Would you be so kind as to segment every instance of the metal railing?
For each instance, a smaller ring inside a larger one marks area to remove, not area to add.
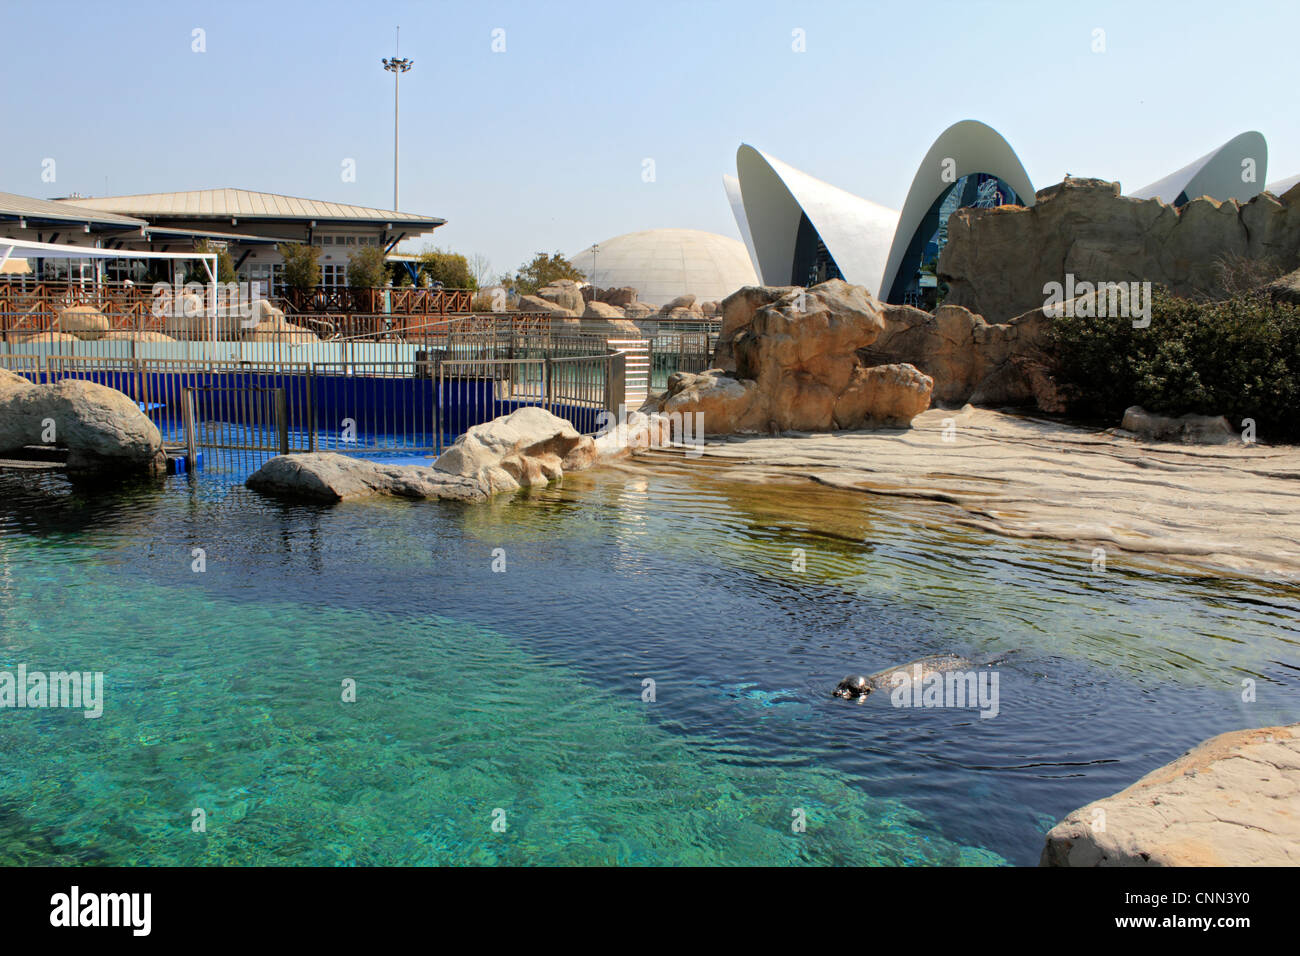
[[[526,406],[542,407],[567,420],[581,433],[592,434],[605,426],[604,412],[616,413],[625,400],[625,354],[606,351],[598,355],[493,359],[451,357],[429,350],[411,361],[241,362],[56,355],[0,355],[0,365],[37,383],[51,384],[69,378],[95,382],[127,394],[159,429],[166,447],[192,456],[194,447],[220,454],[206,456],[206,462],[239,467],[257,463],[258,456],[296,452],[328,451],[369,456],[436,456],[467,429]]]

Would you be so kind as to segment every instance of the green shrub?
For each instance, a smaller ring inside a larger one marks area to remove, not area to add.
[[[540,289],[559,279],[569,279],[581,282],[587,281],[585,275],[574,266],[568,259],[558,252],[549,255],[538,251],[530,262],[523,264],[513,277],[502,276],[505,285],[512,286],[521,294],[534,294]]]
[[[389,277],[383,250],[377,246],[364,246],[353,252],[348,256],[347,275],[349,287],[356,289],[371,289],[383,287]]]
[[[1072,411],[1117,423],[1125,408],[1135,404],[1160,414],[1175,416],[1190,413],[1227,416],[1235,428],[1246,418],[1254,419],[1262,439],[1300,441],[1300,307],[1273,301],[1259,294],[1240,295],[1223,301],[1197,302],[1154,289],[1149,327],[1134,329],[1130,317],[1055,317],[1051,333],[1059,381],[1075,396]]]
[[[477,289],[477,284],[472,275],[469,262],[464,255],[436,249],[425,249],[419,254],[421,278],[427,277],[430,282],[441,282],[446,289]]]
[[[276,248],[284,261],[284,283],[291,289],[308,294],[320,285],[322,272],[319,262],[320,248],[300,243],[279,243]]]

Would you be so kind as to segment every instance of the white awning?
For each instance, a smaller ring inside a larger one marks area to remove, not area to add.
[[[14,256],[25,258],[109,259],[133,260],[138,259],[195,260],[203,262],[210,281],[216,281],[217,269],[217,253],[135,251],[39,242],[8,238],[0,238],[0,269]]]

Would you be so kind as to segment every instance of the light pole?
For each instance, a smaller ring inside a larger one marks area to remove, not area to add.
[[[398,211],[399,193],[399,171],[398,158],[399,136],[399,94],[400,74],[409,71],[413,65],[413,60],[400,58],[396,55],[400,46],[400,27],[397,27],[397,42],[395,46],[395,55],[391,58],[383,58],[382,62],[385,70],[394,73],[395,83],[394,146],[394,194],[393,209]]]

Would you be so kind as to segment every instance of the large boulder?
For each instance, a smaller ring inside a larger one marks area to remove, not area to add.
[[[957,407],[969,403],[988,405],[1038,405],[1043,411],[1062,412],[1062,401],[1049,372],[1053,362],[1048,352],[1050,321],[1041,307],[1004,323],[990,324],[964,307],[944,304],[932,313],[904,305],[883,305],[884,330],[867,352],[873,362],[909,363],[934,379],[934,401]]]
[[[376,463],[333,453],[311,453],[277,456],[267,461],[246,480],[247,487],[270,495],[326,502],[381,496],[479,501],[488,497],[481,484],[474,479],[457,476],[425,466],[401,466]]]
[[[622,308],[627,319],[642,319],[655,314],[655,308],[648,303],[635,301]]]
[[[597,301],[621,308],[628,306],[638,301],[638,292],[636,288],[629,286],[598,290],[594,297]]]
[[[688,313],[692,312],[702,315],[702,311],[696,304],[696,296],[692,294],[683,294],[672,299],[661,307],[660,314],[666,316],[672,315],[676,310],[684,310]]]
[[[1107,866],[1300,866],[1300,724],[1226,733],[1210,739],[1169,764],[1152,771],[1127,789],[1073,811],[1048,833],[1039,865],[1080,867]]]
[[[561,279],[553,281],[538,291],[537,296],[575,315],[579,315],[584,311],[585,301],[582,290],[582,285],[574,280],[566,279]]]
[[[699,373],[678,372],[669,377],[665,395],[658,405],[664,414],[675,415],[699,414],[704,434],[722,434],[767,431],[769,420],[765,401],[756,382],[738,380],[721,369],[712,369]]]
[[[701,412],[706,433],[798,430],[818,431],[904,424],[929,405],[934,380],[908,365],[870,361],[870,348],[885,328],[881,306],[866,289],[836,279],[805,290],[793,287],[744,287],[722,301],[722,328],[714,360],[719,368],[694,376],[671,376],[661,406],[663,411]],[[871,365],[892,365],[893,370],[867,374]]]
[[[948,239],[938,261],[938,275],[949,286],[945,304],[963,306],[993,322],[1003,322],[1045,305],[1045,284],[1065,281],[1066,273],[1088,282],[1149,282],[1167,287],[1178,296],[1222,298],[1220,264],[1224,256],[1274,262],[1282,271],[1300,268],[1300,192],[1293,190],[1280,199],[1265,191],[1246,203],[1195,198],[1178,209],[1156,199],[1145,200],[1122,196],[1119,183],[1100,180],[1067,178],[1064,183],[1039,191],[1032,207],[960,208],[947,220]]]
[[[583,331],[618,338],[641,338],[640,328],[624,317],[624,311],[620,308],[593,300],[587,304],[580,324]]]
[[[587,303],[581,317],[585,319],[608,319],[621,320],[625,318],[623,310],[618,307],[594,300]]]
[[[855,368],[848,385],[835,401],[832,416],[835,427],[845,429],[868,427],[910,427],[911,420],[928,408],[934,385],[934,380],[908,363]]]
[[[37,385],[5,370],[0,370],[0,453],[17,450],[29,445],[52,445],[68,450],[67,468],[70,473],[87,472],[155,473],[166,469],[161,434],[133,400],[120,391],[83,380],[65,379],[51,385]]]
[[[483,424],[473,426],[434,462],[433,467],[440,472],[478,480],[492,493],[547,483],[562,476],[562,461],[584,439],[570,423],[539,407],[526,407]]]
[[[249,316],[240,321],[240,326],[243,330],[243,339],[251,341],[315,341],[319,337],[310,329],[287,321],[285,313],[265,300],[258,300],[253,305]]]
[[[430,466],[380,464],[333,453],[293,454],[273,457],[246,480],[247,487],[271,495],[325,502],[334,502],[376,496],[481,501],[494,494],[547,483],[570,471],[576,471],[670,441],[668,419],[636,412],[595,438],[577,433],[569,422],[539,408],[529,407],[472,428]],[[0,378],[0,395],[6,382]]]
[[[10,344],[73,344],[81,340],[76,336],[69,333],[50,330],[48,331],[22,331],[6,333],[5,338]]]
[[[535,295],[520,295],[515,306],[518,311],[527,312],[543,312],[553,317],[564,318],[574,318],[581,314],[581,309],[576,311],[565,308],[553,302]]]
[[[111,329],[109,317],[92,305],[75,305],[61,310],[55,324],[55,329],[84,340],[98,340]]]
[[[1296,305],[1300,305],[1300,270],[1295,270],[1263,286],[1261,290],[1264,294],[1274,301]]]

